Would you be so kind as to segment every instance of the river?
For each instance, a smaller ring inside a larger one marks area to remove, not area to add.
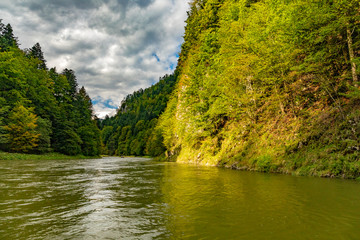
[[[12,240],[55,239],[234,239],[360,239],[360,182],[347,180],[300,177],[239,171],[210,167],[155,162],[150,159],[109,157],[109,158],[85,160],[66,160],[32,161],[24,160],[0,161],[0,239]]]

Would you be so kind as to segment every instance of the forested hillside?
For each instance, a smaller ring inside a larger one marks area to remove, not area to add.
[[[36,44],[30,49],[21,50],[9,24],[0,24],[0,150],[16,152],[28,152],[41,153],[51,151],[72,154],[98,155],[102,152],[111,155],[159,156],[164,154],[170,160],[270,172],[293,173],[303,175],[350,177],[360,177],[360,90],[359,86],[360,50],[360,0],[195,0],[191,0],[186,23],[184,39],[175,74],[163,76],[160,81],[149,88],[135,92],[124,99],[114,117],[107,117],[103,120],[95,120],[90,99],[83,87],[79,89],[74,71],[67,68],[60,73],[54,68],[48,69],[40,45]]]
[[[94,119],[91,101],[84,87],[79,88],[74,71],[66,68],[59,74],[55,68],[48,69],[39,42],[30,49],[21,50],[14,35],[10,24],[4,25],[0,20],[0,149],[4,151],[31,153],[41,153],[54,151],[70,155],[82,154],[91,156],[100,154],[101,146],[100,131]]]
[[[185,34],[177,69],[178,73],[177,85],[166,110],[159,120],[158,128],[163,134],[167,157],[178,161],[262,171],[281,172],[311,175],[352,177],[360,175],[360,91],[359,87],[360,41],[360,0],[285,0],[281,1],[265,0],[193,0],[190,4]]]
[[[165,150],[162,137],[160,133],[156,128],[159,116],[165,109],[171,93],[173,91],[176,79],[175,75],[166,75],[158,80],[160,81],[145,90],[141,89],[129,95],[123,100],[114,117],[107,117],[101,122],[102,132],[102,138],[104,145],[105,153],[112,155],[116,155],[157,156],[162,154]]]

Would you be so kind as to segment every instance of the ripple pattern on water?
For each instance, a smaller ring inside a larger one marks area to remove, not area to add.
[[[200,167],[169,163],[158,163],[148,159],[111,157],[102,159],[61,161],[0,161],[0,239],[184,239],[357,239],[360,234],[360,186],[358,182],[329,179],[308,178],[235,171],[210,167]]]

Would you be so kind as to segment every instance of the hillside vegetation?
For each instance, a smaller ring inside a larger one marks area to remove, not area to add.
[[[173,75],[166,75],[160,78],[158,82],[145,90],[141,89],[127,96],[121,103],[116,115],[112,117],[106,117],[101,123],[103,144],[105,153],[111,155],[116,155],[157,156],[162,154],[165,150],[161,133],[156,128],[160,114],[165,110],[167,103],[175,85],[176,77]]]
[[[199,164],[220,166],[269,172],[293,173],[303,175],[350,177],[360,177],[360,91],[359,87],[360,41],[360,0],[284,0],[280,1],[268,0],[195,0],[190,3],[185,34],[177,69],[177,85],[165,111],[161,116],[157,128],[162,133],[168,159]]]
[[[31,153],[59,152],[70,155],[97,155],[101,153],[111,155],[161,156],[167,160],[240,169],[332,177],[360,178],[360,90],[359,86],[360,50],[360,0],[191,0],[186,23],[184,39],[175,73],[160,78],[158,83],[129,95],[122,101],[115,116],[99,120],[93,115],[91,100],[83,87],[79,89],[74,71],[66,68],[59,74],[55,68],[48,69],[39,44],[35,44],[31,49],[20,49],[9,25],[0,24],[0,150],[8,152]]]

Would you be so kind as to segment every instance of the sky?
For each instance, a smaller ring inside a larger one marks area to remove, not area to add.
[[[22,49],[31,48],[35,43],[39,42],[44,53],[48,68],[55,67],[59,73],[66,67],[75,71],[79,85],[85,87],[93,102],[95,113],[101,118],[108,114],[114,114],[116,109],[125,96],[141,88],[145,89],[158,81],[161,76],[172,73],[177,63],[178,56],[183,39],[185,22],[189,5],[187,0],[0,0],[0,18],[4,24],[10,23]]]

